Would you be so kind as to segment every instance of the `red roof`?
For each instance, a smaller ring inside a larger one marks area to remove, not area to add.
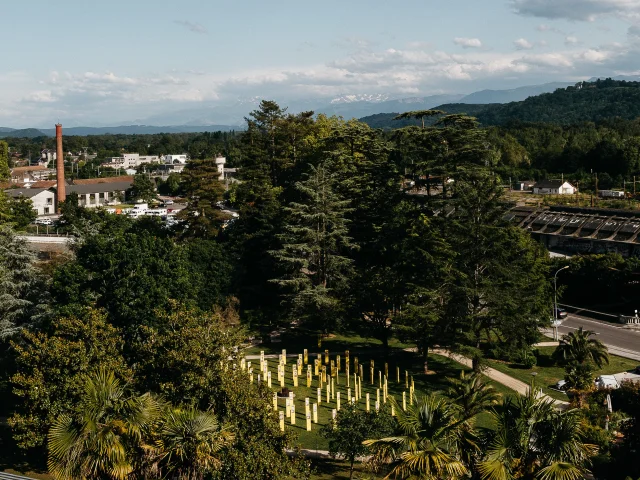
[[[26,172],[32,171],[36,171],[47,170],[47,167],[43,166],[26,166],[22,167],[16,167],[11,170],[11,174]]]
[[[133,176],[121,176],[117,177],[105,177],[89,179],[77,179],[73,180],[73,185],[87,185],[104,183],[125,182],[133,182],[134,178]]]

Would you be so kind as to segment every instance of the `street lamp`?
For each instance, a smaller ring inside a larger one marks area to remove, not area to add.
[[[536,388],[535,381],[536,377],[538,373],[539,372],[533,372],[531,373],[532,377],[532,388],[535,394],[535,386]]]
[[[558,340],[558,333],[557,329],[558,315],[557,292],[557,277],[558,273],[564,270],[569,268],[568,264],[567,266],[561,268],[555,272],[554,277],[554,340]]]

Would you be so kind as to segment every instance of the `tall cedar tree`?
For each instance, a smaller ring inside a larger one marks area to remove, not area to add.
[[[187,198],[187,208],[181,212],[180,218],[187,222],[188,228],[183,231],[186,236],[212,237],[218,234],[228,216],[222,212],[217,204],[223,199],[224,191],[224,184],[218,180],[220,176],[214,158],[204,160],[193,160],[188,163],[182,176],[183,185]]]
[[[42,321],[48,312],[49,294],[45,277],[41,273],[35,266],[36,256],[28,247],[25,241],[21,239],[7,226],[0,226],[0,339],[15,335],[22,328],[36,324]]]
[[[310,171],[305,180],[295,183],[300,196],[300,201],[290,203],[286,210],[288,214],[288,222],[285,226],[285,232],[279,236],[284,247],[271,253],[287,270],[287,274],[273,281],[282,286],[289,301],[292,315],[305,319],[318,328],[327,329],[335,326],[343,308],[340,299],[340,293],[348,284],[348,279],[352,272],[353,260],[346,255],[355,247],[348,235],[347,218],[349,201],[343,199],[335,190],[335,177],[325,162],[317,166],[310,166]]]
[[[288,114],[274,102],[263,101],[258,109],[252,112],[247,119],[247,130],[242,134],[241,141],[242,160],[239,164],[242,183],[238,185],[235,197],[241,215],[229,229],[231,249],[238,257],[236,276],[236,289],[244,309],[259,313],[259,317],[251,315],[252,325],[272,329],[275,323],[284,320],[279,302],[277,285],[269,281],[282,273],[274,258],[267,253],[282,247],[275,233],[281,231],[284,217],[283,206],[297,194],[293,185],[315,149],[318,127],[312,116],[312,112],[305,112],[295,115]]]
[[[10,176],[9,159],[9,153],[8,146],[7,142],[0,140],[0,181],[4,180],[8,180]]]
[[[156,198],[156,191],[154,183],[146,174],[139,174],[134,177],[133,184],[127,192],[127,196],[132,199],[138,201],[150,202]]]
[[[446,226],[450,241],[458,254],[454,261],[455,279],[447,309],[445,331],[450,336],[453,345],[473,357],[476,368],[482,355],[482,343],[497,344],[512,350],[530,347],[537,339],[538,329],[548,323],[548,308],[551,304],[548,278],[549,261],[547,252],[525,232],[502,221],[505,210],[502,200],[502,187],[498,185],[496,178],[483,170],[477,169],[472,171],[460,172],[456,178],[454,203],[455,211]]]

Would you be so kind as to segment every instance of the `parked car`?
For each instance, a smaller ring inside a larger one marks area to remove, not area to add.
[[[172,205],[174,204],[174,201],[172,200],[166,200],[163,202],[165,206]]]
[[[595,379],[594,383],[597,389],[603,389],[608,388],[613,389],[619,388],[618,380],[612,375],[601,375]]]
[[[635,367],[634,372],[635,374],[639,374],[640,376],[640,365],[639,365]]]
[[[564,308],[560,307],[557,307],[557,318],[559,319],[563,319],[567,318],[568,313],[567,312]],[[555,316],[554,317],[555,319]]]
[[[53,220],[50,218],[46,217],[44,218],[37,218],[34,223],[37,225],[53,225]]]

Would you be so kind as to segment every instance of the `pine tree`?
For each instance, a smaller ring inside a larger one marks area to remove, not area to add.
[[[312,322],[319,327],[326,328],[338,320],[342,306],[340,300],[340,292],[346,285],[352,269],[353,260],[347,254],[355,247],[349,236],[346,215],[349,210],[349,202],[335,192],[335,177],[325,162],[317,166],[311,166],[306,179],[296,183],[295,187],[300,196],[299,202],[291,202],[286,209],[289,219],[284,233],[279,236],[283,245],[282,249],[271,252],[289,274],[274,281],[284,288],[291,303],[291,310],[293,314]]]
[[[182,177],[184,188],[188,201],[187,208],[179,215],[187,221],[189,228],[184,232],[188,235],[204,237],[217,235],[227,217],[216,204],[223,199],[224,191],[223,183],[219,180],[220,174],[214,159],[205,160],[193,160],[187,164]]]
[[[35,266],[35,254],[29,249],[24,241],[20,240],[8,226],[0,226],[0,338],[11,336],[18,332],[21,328],[40,321],[48,311],[47,304],[48,295],[44,279]]]
[[[7,180],[10,176],[9,161],[8,144],[4,141],[0,141],[0,180]]]

